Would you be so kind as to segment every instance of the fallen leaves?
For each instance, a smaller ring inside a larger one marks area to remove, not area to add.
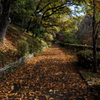
[[[64,54],[64,49],[60,47],[57,45],[53,45],[53,46],[47,49],[40,55],[34,58],[33,58],[20,68],[18,69],[14,72],[8,77],[5,77],[5,80],[2,80],[0,84],[0,100],[4,99],[5,97],[5,100],[10,99],[19,100],[17,99],[28,100],[68,100],[80,99],[87,100],[93,100],[91,96],[92,95],[88,96],[87,86],[81,78],[77,72],[74,65],[72,63],[70,57],[69,58],[65,52]]]

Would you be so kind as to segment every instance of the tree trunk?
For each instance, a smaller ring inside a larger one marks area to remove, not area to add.
[[[32,23],[32,19],[31,17],[28,23],[28,26],[26,28],[26,32],[29,32],[30,31],[31,21]]]
[[[1,5],[2,3],[2,13],[0,27],[0,42],[2,42],[4,40],[6,33],[7,28],[10,21],[9,15],[10,13],[10,6],[11,0],[2,0]]]
[[[92,33],[93,37],[93,72],[95,72],[96,74],[97,70],[97,62],[96,49],[96,43],[97,45],[96,40],[96,15],[95,17],[96,13],[96,0],[93,0],[93,35]]]

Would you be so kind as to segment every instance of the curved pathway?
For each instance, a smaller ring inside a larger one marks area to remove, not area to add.
[[[88,90],[86,89],[88,88],[84,81],[80,76],[76,70],[74,65],[72,64],[72,60],[70,60],[71,57],[72,56],[65,53],[64,52],[65,49],[61,47],[58,46],[60,45],[53,45],[53,46],[45,50],[42,54],[38,56],[33,58],[21,67],[12,73],[9,77],[5,77],[0,83],[0,100],[93,100],[93,99]]]

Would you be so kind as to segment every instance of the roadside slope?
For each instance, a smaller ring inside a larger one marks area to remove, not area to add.
[[[13,25],[9,25],[6,36],[3,42],[4,43],[0,43],[0,68],[5,66],[6,65],[16,61],[17,60],[18,60],[17,54],[18,56],[17,51],[18,53],[18,48],[17,44],[18,40],[24,40],[25,41],[29,39],[30,41],[32,39],[31,34],[27,33],[23,30],[18,27]]]

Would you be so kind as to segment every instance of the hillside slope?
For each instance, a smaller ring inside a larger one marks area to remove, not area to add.
[[[15,61],[19,58],[16,56],[17,50],[18,52],[17,48],[17,44],[18,40],[25,40],[32,39],[31,35],[27,33],[21,29],[12,25],[9,25],[6,36],[3,43],[0,43],[0,67],[3,67],[7,64]]]

